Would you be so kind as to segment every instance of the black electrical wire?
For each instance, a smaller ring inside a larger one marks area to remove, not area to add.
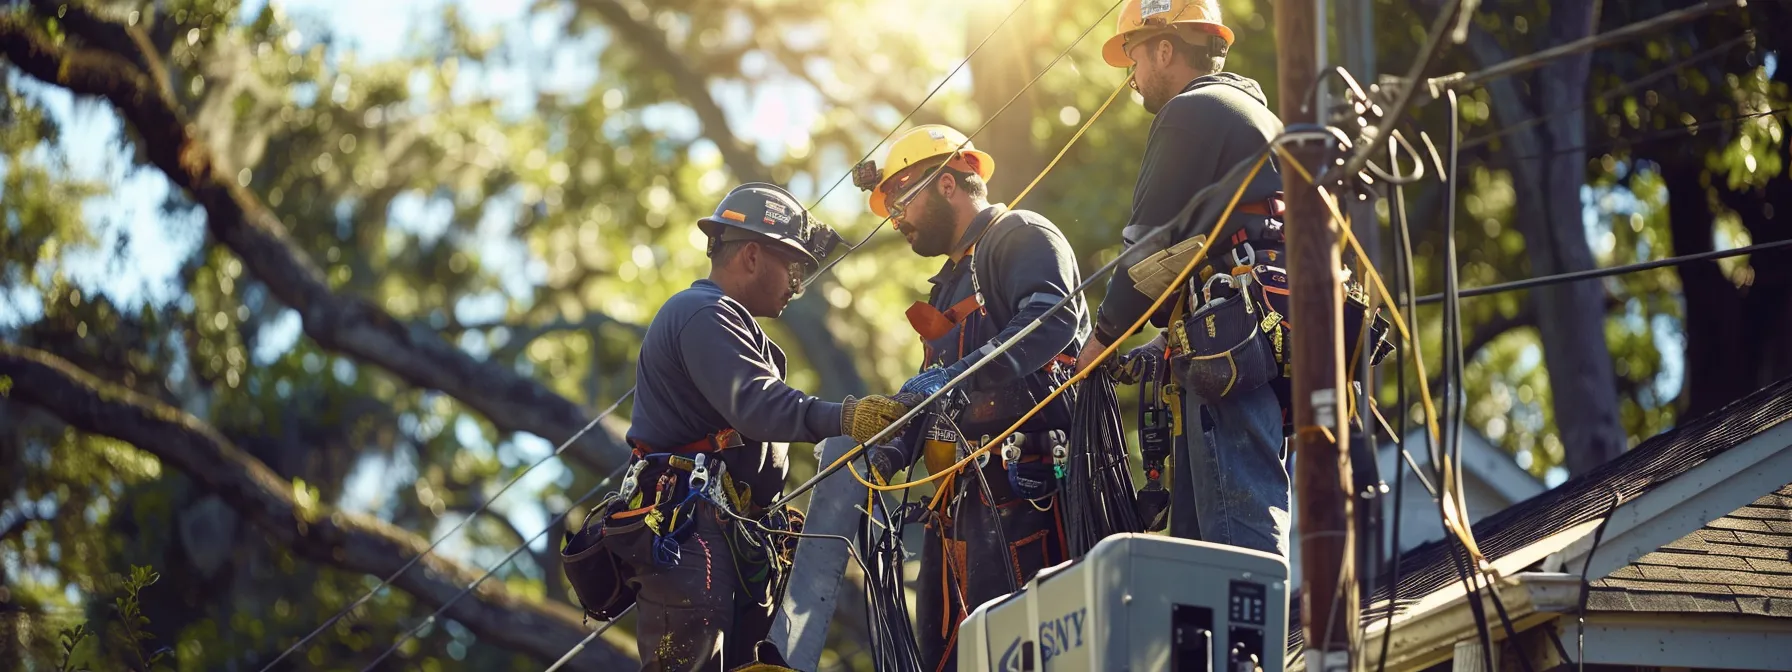
[[[954,149],[954,154],[970,144],[971,140],[992,124],[996,118],[1024,95],[1078,45],[1091,32],[1125,0],[1116,0],[1096,21],[1092,23],[1070,44],[1061,51],[1007,101],[988,116],[982,124],[966,136],[966,140]],[[887,215],[857,243],[825,265],[815,275],[816,279],[864,245],[888,224],[893,215]],[[947,168],[947,162],[941,162],[912,187],[911,191],[927,188]],[[804,287],[813,282],[812,278],[803,282]]]
[[[1459,99],[1454,88],[1444,91],[1448,120],[1445,151],[1444,220],[1445,255],[1444,260],[1443,371],[1444,392],[1443,425],[1443,455],[1433,455],[1440,474],[1449,473],[1453,478],[1440,478],[1439,490],[1448,495],[1439,499],[1441,522],[1452,549],[1452,557],[1465,588],[1482,646],[1485,669],[1494,671],[1491,633],[1476,577],[1480,573],[1470,557],[1467,562],[1455,556],[1456,546],[1462,541],[1455,538],[1448,525],[1450,500],[1461,497],[1459,469],[1461,457],[1463,361],[1459,301],[1455,300],[1458,283],[1458,263],[1455,230],[1456,195],[1461,182],[1458,166],[1460,135]],[[1446,459],[1451,468],[1445,472]]]
[[[1623,274],[1702,261],[1713,260],[1771,251],[1792,247],[1792,239],[1788,239],[1725,250],[1689,254],[1607,268],[1593,269],[1543,276],[1460,291],[1457,298],[1469,298]],[[1444,294],[1434,294],[1418,298],[1418,303],[1424,304],[1443,302]]]
[[[1075,389],[1065,478],[1061,488],[1060,500],[1067,558],[1081,557],[1106,537],[1114,534],[1142,532],[1143,527],[1135,504],[1123,424],[1114,382],[1109,375],[1086,377]]]
[[[991,527],[999,547],[1008,560],[1002,574],[1006,582],[1009,593],[1017,592],[1020,587],[1020,578],[1015,573],[1019,569],[1012,556],[1013,548],[1009,542],[1000,512],[996,505],[996,499],[989,483],[983,467],[973,463],[970,468],[975,473],[983,499],[984,505],[980,508],[988,514]],[[961,442],[964,436],[960,433]],[[956,426],[953,431],[957,432]]]
[[[1722,10],[1745,7],[1747,0],[1712,0],[1692,7],[1671,11],[1615,29],[1530,54],[1513,58],[1474,73],[1459,73],[1430,80],[1431,85],[1456,90],[1479,85],[1484,82],[1534,69],[1554,59],[1585,52],[1656,31],[1661,28],[1699,18]]]
[[[1602,92],[1593,98],[1593,102],[1604,101],[1636,90],[1677,73],[1682,69],[1728,52],[1734,47],[1754,40],[1752,31],[1745,31],[1742,35],[1711,48],[1675,62],[1618,86]],[[1560,110],[1508,125],[1482,135],[1464,141],[1462,149],[1471,149],[1526,128],[1533,127],[1564,116],[1585,113],[1590,105],[1583,104]]]
[[[845,454],[851,456],[862,451],[865,445],[879,443],[924,412],[927,407],[953,390],[963,381],[997,358],[992,356],[1003,352],[1036,329],[1048,317],[1066,308],[1121,263],[1130,259],[1128,254],[1122,253],[1091,273],[1075,288],[1032,322],[1007,340],[997,345],[991,356],[982,358],[937,391],[913,406],[898,420],[866,442],[861,442]],[[1196,208],[1226,187],[1235,187],[1261,158],[1279,144],[1301,136],[1300,132],[1285,130],[1283,135],[1274,138],[1237,164],[1221,179],[1194,193],[1176,215],[1147,232],[1133,247],[1135,249],[1169,233],[1181,231],[1191,218]],[[802,495],[824,479],[846,467],[851,459],[840,459],[825,468],[778,499],[772,506],[783,505]]]
[[[905,556],[901,534],[904,522],[901,513],[907,509],[909,493],[905,490],[902,506],[892,511],[881,494],[873,493],[871,510],[866,512],[860,535],[868,554],[873,558],[872,569],[866,570],[865,581],[868,625],[871,629],[871,648],[874,668],[880,672],[925,672],[907,605],[903,569]]]
[[[1595,531],[1592,545],[1583,563],[1580,579],[1580,592],[1578,601],[1577,626],[1577,649],[1576,663],[1578,672],[1584,672],[1585,662],[1585,651],[1584,632],[1587,606],[1590,592],[1589,572],[1591,563],[1601,542],[1608,524],[1622,500],[1622,494],[1614,488],[1612,502],[1605,517],[1601,520]]]
[[[1030,0],[1019,0],[1014,6],[967,55],[900,120],[853,165],[855,166],[870,158],[882,144],[886,142],[947,84],[952,80],[985,45]],[[808,207],[812,211],[817,207],[854,172],[849,168]],[[852,249],[864,244],[863,240]]]
[[[1396,461],[1391,540],[1391,575],[1388,581],[1388,598],[1386,622],[1382,636],[1380,657],[1377,664],[1377,672],[1385,672],[1392,636],[1393,618],[1398,607],[1398,594],[1401,575],[1402,550],[1400,542],[1406,469]],[[1413,260],[1408,227],[1404,187],[1396,183],[1391,187],[1390,227],[1395,235],[1396,255],[1395,277],[1400,300],[1406,303],[1410,316],[1413,281],[1411,267]],[[1409,347],[1396,349],[1396,368],[1397,372],[1396,397],[1400,409],[1397,434],[1391,437],[1401,451],[1405,453],[1404,441],[1407,434],[1407,411],[1410,406],[1407,389]],[[1399,170],[1398,151],[1390,146],[1388,159],[1395,172]],[[1375,415],[1371,394],[1369,412]],[[1423,162],[1421,158],[1417,164],[1422,171]]]
[[[1361,146],[1338,167],[1340,174],[1348,176],[1357,174],[1371,158],[1377,153],[1416,98],[1417,84],[1440,53],[1439,48],[1446,33],[1463,7],[1463,0],[1455,0],[1442,10],[1434,19],[1419,52],[1404,81],[1411,84],[1398,87],[1394,101],[1375,129],[1368,137],[1369,143]],[[1321,175],[1314,183],[1324,183],[1326,175]]]

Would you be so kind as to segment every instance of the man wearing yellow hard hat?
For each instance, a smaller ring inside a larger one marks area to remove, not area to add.
[[[1255,327],[1266,316],[1245,290],[1251,278],[1272,276],[1283,262],[1278,172],[1267,164],[1245,188],[1238,209],[1211,240],[1202,239],[1229,198],[1209,199],[1170,234],[1157,236],[1146,250],[1133,245],[1152,229],[1170,223],[1197,192],[1216,183],[1239,162],[1251,161],[1282,128],[1256,81],[1221,70],[1235,34],[1221,22],[1217,0],[1128,0],[1102,54],[1109,65],[1130,69],[1131,83],[1154,118],[1133,199],[1131,216],[1122,234],[1130,258],[1151,257],[1113,275],[1096,319],[1095,333],[1079,357],[1079,370],[1139,319],[1162,292],[1176,293],[1151,321],[1166,330],[1155,340],[1122,358],[1130,362],[1171,356],[1170,370],[1181,385],[1181,400],[1170,400],[1171,411],[1180,413],[1188,450],[1173,461],[1172,534],[1286,555],[1290,478],[1284,466],[1285,422],[1277,388],[1286,386],[1270,335]],[[1168,285],[1202,244],[1209,248],[1192,288]],[[1237,183],[1221,185],[1224,196],[1237,189]],[[1240,336],[1226,340],[1226,327]]]
[[[974,148],[964,134],[947,126],[927,125],[910,130],[893,143],[883,167],[862,164],[854,182],[870,192],[870,210],[891,219],[917,255],[948,258],[932,278],[929,298],[910,307],[908,318],[924,344],[924,362],[899,393],[930,395],[981,360],[993,358],[932,407],[926,420],[914,422],[901,439],[867,452],[872,470],[881,478],[923,459],[930,473],[940,473],[981,442],[1009,428],[1066,379],[1090,327],[1086,307],[1079,296],[1064,310],[1046,314],[1082,281],[1074,253],[1062,232],[1041,214],[988,203],[987,184],[997,166],[993,157]],[[1064,458],[1072,409],[1061,396],[1032,417],[984,461],[971,463],[940,482],[945,492],[925,517],[927,530],[918,585],[917,631],[925,670],[942,669],[955,657],[956,629],[967,613],[986,601],[1011,592],[1043,568],[1064,560],[1064,540],[1055,466]],[[998,356],[992,350],[1044,315],[1042,325]]]

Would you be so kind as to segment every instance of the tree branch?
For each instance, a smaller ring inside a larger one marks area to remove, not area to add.
[[[201,487],[216,494],[278,544],[322,564],[374,576],[386,577],[428,546],[423,538],[366,515],[338,511],[324,504],[295,501],[294,486],[197,419],[177,409],[124,388],[101,381],[64,360],[36,350],[0,342],[0,376],[11,377],[10,399],[45,409],[81,431],[112,437],[132,444],[188,475]],[[523,600],[509,593],[500,582],[486,582],[468,598],[456,602],[445,614],[491,642],[542,660],[555,660],[589,632],[576,610],[565,605]],[[479,575],[471,568],[433,554],[396,579],[393,585],[416,596],[421,603],[440,607]],[[635,665],[618,647],[627,647],[620,635],[607,646],[589,650],[579,661],[588,669],[622,669]]]
[[[664,31],[651,23],[636,20],[619,0],[581,0],[580,4],[595,12],[613,27],[612,35],[640,52],[647,64],[667,75],[674,87],[698,116],[702,135],[716,144],[725,162],[739,180],[771,182],[771,172],[755,155],[752,148],[742,141],[729,129],[725,113],[710,93],[704,76],[692,68],[684,57],[674,51],[665,38]]]
[[[147,34],[136,26],[123,25],[96,15],[86,5],[68,0],[31,0],[31,4],[40,16],[57,16],[65,29],[93,45],[124,57],[150,76],[162,93],[173,95],[168,72]]]
[[[509,331],[509,337],[504,346],[493,350],[487,361],[503,362],[510,361],[532,342],[548,334],[561,331],[581,331],[594,334],[601,327],[612,325],[626,329],[639,338],[644,337],[647,329],[643,326],[618,320],[605,314],[593,312],[580,320],[559,319],[537,325],[516,325],[500,321],[460,326],[463,331],[487,330],[503,327]]]
[[[619,0],[580,0],[579,4],[596,13],[612,26],[614,36],[638,50],[653,67],[666,73],[679,93],[698,116],[702,135],[716,144],[730,170],[743,182],[757,181],[772,182],[771,171],[728,127],[725,115],[707,87],[707,80],[669,45],[662,30],[648,22],[636,20]],[[832,398],[865,394],[867,389],[850,353],[827,326],[828,303],[816,297],[806,297],[793,303],[783,319],[789,323],[805,355],[821,379],[821,388],[815,393]]]
[[[333,292],[316,264],[289,241],[286,229],[258,198],[222,170],[174,102],[126,59],[105,51],[61,49],[17,14],[0,17],[0,52],[24,73],[79,94],[100,96],[109,100],[137,132],[147,157],[206,211],[206,224],[214,237],[229,247],[278,299],[299,312],[305,333],[322,346],[383,368],[414,385],[444,391],[508,431],[527,431],[552,441],[565,440],[586,424],[588,417],[578,405],[559,396],[540,383],[494,362],[479,362],[428,329],[406,326],[383,310],[363,300]],[[621,464],[629,452],[614,427],[598,426],[570,448],[569,454],[592,470],[606,473]]]

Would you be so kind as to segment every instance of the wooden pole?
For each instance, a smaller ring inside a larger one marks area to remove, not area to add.
[[[1301,611],[1307,669],[1319,672],[1348,672],[1353,664],[1351,642],[1358,618],[1354,571],[1350,469],[1346,450],[1347,428],[1342,406],[1347,390],[1340,328],[1342,304],[1338,224],[1329,216],[1318,191],[1291,166],[1283,166],[1292,315],[1293,405],[1295,463],[1301,568]],[[1278,92],[1282,121],[1291,128],[1320,122],[1319,110],[1305,107],[1305,95],[1317,77],[1319,20],[1313,0],[1277,0],[1275,14],[1278,51]],[[1320,173],[1328,147],[1318,142],[1291,143],[1290,154],[1312,174]]]

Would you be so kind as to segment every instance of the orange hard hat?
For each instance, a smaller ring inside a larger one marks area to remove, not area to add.
[[[1126,51],[1127,39],[1137,33],[1154,33],[1174,28],[1188,28],[1220,37],[1229,48],[1235,40],[1233,31],[1221,23],[1218,0],[1127,0],[1117,19],[1116,32],[1103,46],[1103,58],[1109,65],[1122,68],[1131,66],[1135,63]]]

